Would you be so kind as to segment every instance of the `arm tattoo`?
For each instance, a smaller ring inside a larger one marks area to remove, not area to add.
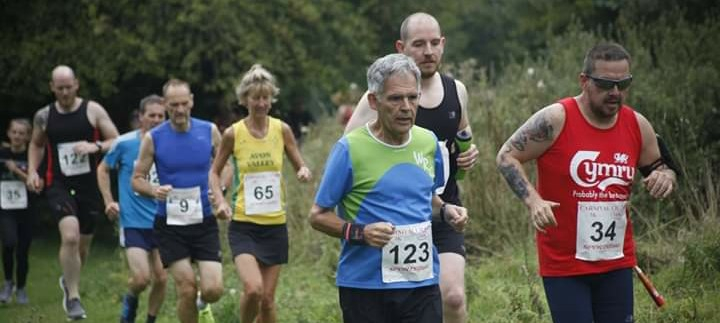
[[[45,107],[38,111],[35,115],[34,119],[34,123],[35,127],[39,127],[39,128],[44,130],[47,124],[47,122],[49,111],[48,107]]]
[[[510,144],[516,149],[524,152],[528,139],[535,142],[541,142],[551,140],[553,133],[553,127],[550,121],[542,114],[541,114],[531,120],[527,125],[522,127],[510,140]]]
[[[510,164],[506,165],[501,165],[497,167],[517,197],[523,200],[529,196],[529,194],[526,182],[520,174],[518,170],[514,165]]]

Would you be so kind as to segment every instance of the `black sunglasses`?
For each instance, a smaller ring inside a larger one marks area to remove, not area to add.
[[[613,80],[586,75],[589,78],[594,82],[597,87],[603,90],[610,90],[617,86],[618,90],[622,91],[628,88],[631,84],[633,79],[632,75],[620,80]]]

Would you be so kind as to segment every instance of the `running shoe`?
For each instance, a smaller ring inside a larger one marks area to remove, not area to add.
[[[81,320],[87,318],[86,313],[81,303],[79,298],[73,298],[67,301],[66,308],[67,306],[66,313],[69,320]]]
[[[214,317],[212,312],[211,305],[209,304],[204,304],[204,307],[198,311],[198,323],[215,323]]]
[[[14,285],[12,281],[5,281],[3,288],[0,291],[0,303],[4,304],[10,302],[13,291]]]
[[[126,293],[123,297],[121,314],[121,318],[120,323],[134,323],[135,321],[138,304],[138,297],[133,297]]]
[[[22,289],[17,289],[15,293],[15,297],[16,303],[23,305],[27,304],[29,303],[29,299],[26,292],[24,288],[20,288]]]

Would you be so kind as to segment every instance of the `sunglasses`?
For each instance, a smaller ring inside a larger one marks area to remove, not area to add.
[[[594,82],[597,87],[603,90],[612,90],[617,85],[618,91],[622,91],[626,89],[631,85],[632,81],[632,75],[620,80],[613,80],[586,75],[589,78]]]

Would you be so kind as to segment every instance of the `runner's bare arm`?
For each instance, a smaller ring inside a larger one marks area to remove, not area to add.
[[[642,140],[642,146],[640,156],[638,162],[638,167],[646,167],[660,161],[659,166],[652,171],[647,177],[643,179],[643,183],[650,195],[656,198],[664,198],[670,195],[677,187],[677,182],[676,173],[665,164],[660,162],[661,155],[656,135],[652,126],[646,118],[640,114],[636,112],[639,127],[641,132]]]
[[[308,167],[306,166],[296,142],[291,128],[284,122],[282,122],[282,132],[284,143],[284,150],[289,159],[293,165],[294,169],[295,169],[298,180],[302,182],[306,182],[310,180],[312,176],[310,171]]]
[[[47,124],[49,113],[49,107],[46,106],[37,111],[33,121],[34,125],[30,142],[28,148],[28,172],[27,185],[31,191],[39,192],[42,188],[42,180],[37,173],[37,169],[44,156],[44,151],[47,140],[47,136],[45,131]]]
[[[143,136],[141,143],[139,155],[133,172],[132,181],[132,187],[134,191],[141,195],[152,198],[163,200],[165,195],[159,195],[159,188],[153,189],[150,183],[147,179],[147,177],[154,161],[154,144],[150,132],[148,132]],[[172,188],[163,191],[166,194]]]
[[[536,159],[544,153],[552,144],[560,133],[565,117],[563,107],[559,104],[553,104],[537,112],[521,126],[499,150],[496,160],[497,168],[505,179],[516,196],[522,200],[529,209],[531,218],[536,229],[543,231],[545,226],[557,224],[551,209],[559,204],[554,202],[543,200],[531,184],[526,173],[523,168],[522,164],[528,161]]]
[[[394,232],[394,227],[391,223],[385,222],[378,222],[372,223],[362,226],[357,226],[350,224],[350,229],[354,226],[362,229],[357,232],[352,233],[343,231],[348,223],[337,216],[333,208],[325,208],[313,203],[310,213],[310,223],[313,228],[328,235],[341,238],[348,240],[358,239],[371,246],[380,248],[390,241]]]
[[[233,150],[234,146],[234,127],[230,126],[224,132],[219,147],[219,149],[213,161],[209,177],[210,181],[210,186],[213,194],[213,203],[219,215],[225,216],[226,214],[229,215],[229,206],[226,210],[227,205],[223,193],[221,180],[223,171],[227,166],[227,161]],[[224,212],[223,215],[219,213]]]
[[[110,220],[115,220],[117,217],[119,211],[119,207],[114,199],[110,185],[111,185],[110,174],[110,167],[104,160],[100,162],[97,168],[96,175],[99,189],[104,202],[105,210],[106,214]]]
[[[472,136],[472,129],[470,125],[468,102],[468,95],[466,87],[462,82],[455,80],[456,86],[456,91],[460,102],[461,110],[461,118],[458,129],[468,131]],[[456,161],[458,168],[467,170],[473,167],[477,161],[479,155],[479,151],[474,143],[465,151],[460,153],[457,158]]]
[[[88,104],[88,109],[90,113],[94,116],[96,128],[100,131],[101,136],[103,140],[98,142],[101,146],[98,152],[105,152],[111,147],[113,142],[118,136],[118,131],[116,127],[109,116],[106,110],[99,104],[91,100]]]
[[[361,98],[357,104],[350,119],[346,125],[344,133],[346,134],[355,129],[362,126],[378,117],[376,111],[371,109],[368,102],[367,96],[369,92],[366,92]]]

